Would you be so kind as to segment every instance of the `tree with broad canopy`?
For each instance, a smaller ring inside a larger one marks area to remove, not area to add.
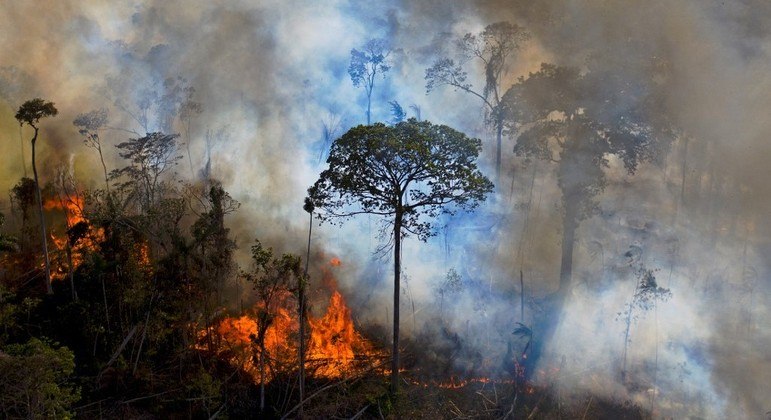
[[[471,210],[478,206],[493,189],[493,183],[481,173],[476,164],[482,142],[444,125],[438,125],[413,119],[389,127],[381,123],[354,127],[333,143],[327,163],[328,167],[308,191],[313,207],[325,210],[318,215],[322,221],[350,217],[360,214],[370,214],[388,217],[387,223],[393,224],[392,236],[394,257],[394,301],[391,393],[398,392],[399,342],[399,311],[401,256],[401,241],[409,233],[424,241],[435,233],[433,219],[441,214],[453,214],[460,210]]]
[[[41,118],[56,116],[58,112],[53,102],[47,102],[40,98],[36,98],[23,102],[15,116],[21,127],[26,124],[33,128],[34,132],[31,142],[32,150],[32,163],[40,223],[41,238],[44,254],[45,280],[48,295],[53,294],[53,290],[51,284],[50,263],[47,242],[47,238],[39,180],[36,164],[36,143],[39,133],[39,122]]]

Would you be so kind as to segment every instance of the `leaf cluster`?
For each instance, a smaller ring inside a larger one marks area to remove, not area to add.
[[[609,166],[608,156],[617,156],[631,175],[642,162],[657,162],[671,140],[673,131],[668,125],[663,125],[655,93],[657,88],[655,80],[631,80],[611,77],[604,72],[594,71],[582,73],[576,68],[542,64],[540,70],[523,77],[504,94],[501,105],[509,134],[516,136],[515,154],[529,159],[533,158],[556,163],[558,167],[559,185],[563,193],[563,201],[575,206],[578,219],[590,216],[596,209],[594,198],[604,190],[607,182],[604,169]]]
[[[459,209],[470,210],[476,207],[492,189],[494,185],[478,170],[476,162],[482,142],[446,126],[411,119],[390,127],[380,123],[369,126],[355,126],[333,143],[327,163],[328,167],[308,192],[314,208],[326,210],[319,217],[324,220],[340,217],[345,218],[360,214],[369,214],[401,217],[404,229],[424,240],[433,234],[433,225],[422,217],[433,218],[443,213],[453,214]]]
[[[40,119],[46,117],[55,116],[59,113],[53,102],[47,102],[40,98],[36,98],[27,101],[22,104],[15,115],[16,120],[22,125],[25,123],[33,127]]]
[[[391,66],[387,59],[390,53],[390,47],[385,39],[378,38],[371,39],[363,46],[361,50],[355,48],[351,50],[351,59],[348,72],[355,87],[363,86],[369,90],[374,82],[375,75],[379,73],[384,76],[390,70]]]

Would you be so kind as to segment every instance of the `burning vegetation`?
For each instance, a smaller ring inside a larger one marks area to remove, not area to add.
[[[765,82],[771,38],[764,1],[721,2],[638,0],[622,2],[561,0],[488,2],[372,2],[365,7],[339,2],[317,6],[309,2],[195,2],[182,13],[174,2],[143,1],[110,5],[62,0],[41,11],[33,2],[4,2],[1,7],[0,132],[5,138],[1,182],[11,193],[0,204],[0,417],[5,418],[608,418],[769,418],[771,312],[768,156],[769,100]]]
[[[259,366],[254,361],[260,359],[261,350],[257,344],[258,323],[256,318],[261,309],[257,308],[247,311],[247,314],[236,317],[226,317],[209,331],[215,337],[210,337],[203,331],[200,337],[198,348],[205,348],[203,343],[209,340],[218,343],[215,352],[221,357],[226,358],[236,367],[241,368],[252,376],[255,383],[270,382],[275,376],[274,371],[284,373],[296,366],[299,348],[299,315],[295,304],[289,299],[282,299],[282,306],[275,308],[272,321],[264,333],[265,339],[264,351],[268,367],[264,379],[260,378]],[[374,345],[357,332],[350,311],[339,291],[333,290],[324,316],[317,318],[310,316],[307,321],[309,326],[307,342],[306,371],[310,377],[332,379],[338,379],[354,375],[380,364],[380,359],[386,356],[384,352],[376,350]]]

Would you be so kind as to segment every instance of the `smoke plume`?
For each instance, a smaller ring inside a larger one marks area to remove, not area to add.
[[[505,87],[547,62],[583,69],[596,64],[631,79],[648,76],[639,64],[654,59],[667,63],[667,91],[661,109],[684,133],[673,142],[662,164],[645,164],[630,176],[613,158],[607,170],[609,185],[599,199],[601,213],[582,223],[577,234],[574,283],[555,341],[539,368],[538,379],[568,390],[633,400],[661,417],[758,418],[771,409],[770,309],[771,233],[765,219],[771,212],[771,141],[770,97],[771,7],[766,1],[573,0],[444,2],[266,1],[139,1],[106,3],[92,0],[47,2],[5,2],[0,8],[0,124],[5,153],[0,156],[0,187],[8,191],[29,167],[29,131],[19,132],[13,115],[23,101],[38,96],[54,102],[61,114],[43,122],[38,154],[43,180],[52,180],[57,167],[66,166],[87,187],[100,188],[101,165],[94,151],[85,147],[72,121],[79,114],[108,107],[110,122],[102,137],[109,170],[122,165],[113,144],[165,128],[169,111],[153,104],[143,120],[141,103],[168,93],[170,84],[195,90],[191,96],[203,109],[171,127],[182,135],[184,159],[176,169],[180,178],[195,182],[206,167],[243,206],[228,222],[243,250],[256,237],[280,249],[302,254],[307,234],[307,214],[301,210],[305,192],[323,168],[322,158],[332,139],[324,137],[324,125],[333,137],[365,121],[366,95],[353,86],[347,72],[351,51],[372,38],[385,38],[391,46],[392,69],[374,82],[373,121],[391,119],[389,101],[398,101],[408,114],[454,127],[484,140],[483,169],[491,175],[495,135],[485,125],[481,100],[448,88],[425,94],[425,70],[439,56],[452,56],[452,40],[503,19],[518,24],[532,34],[504,76]],[[546,162],[525,164],[513,155],[514,138],[504,143],[504,173],[495,196],[475,214],[440,219],[437,236],[425,244],[409,238],[405,249],[403,327],[408,337],[446,340],[463,348],[452,361],[456,369],[469,375],[501,375],[506,349],[525,344],[512,333],[516,322],[530,323],[539,313],[538,300],[558,287],[561,217],[555,168]],[[372,255],[382,244],[379,219],[363,217],[341,226],[314,226],[314,259],[340,258],[339,287],[348,296],[359,323],[388,325],[391,283],[388,259]],[[633,302],[640,267],[652,270],[659,286],[671,290],[672,297],[625,315]],[[524,320],[520,315],[520,270],[527,302]],[[473,67],[468,80],[481,87],[482,69]],[[449,267],[461,278],[450,288]],[[627,380],[619,377],[626,362]]]

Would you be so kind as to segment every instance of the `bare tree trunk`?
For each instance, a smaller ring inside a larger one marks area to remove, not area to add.
[[[396,395],[399,387],[399,323],[400,308],[399,304],[400,294],[400,280],[401,236],[402,216],[400,204],[395,216],[394,231],[394,297],[393,320],[393,334],[391,386],[391,391],[392,395]]]
[[[563,235],[561,261],[560,277],[560,281],[558,293],[564,295],[566,294],[572,279],[572,273],[573,255],[575,240],[575,233],[577,226],[577,222],[575,216],[575,212],[570,209],[569,203],[564,217],[563,224]]]
[[[23,137],[22,130],[22,126],[20,123],[19,128],[19,135],[21,150],[21,159],[23,170],[23,175],[26,179],[27,175],[24,152]]]
[[[106,189],[109,194],[110,191],[109,182],[109,178],[108,173],[101,148],[101,146],[99,143],[97,150],[99,154],[101,163],[102,164],[105,180]]]
[[[263,338],[260,343],[260,357],[259,361],[260,383],[260,412],[264,412],[265,404],[265,353],[264,334]]]
[[[108,305],[106,291],[104,279],[104,274],[100,274],[100,277],[103,295],[106,324],[106,328],[109,334],[110,332],[111,334],[110,323]]]
[[[370,85],[367,92],[367,109],[366,113],[367,119],[367,125],[371,125],[371,97],[373,85]]]
[[[74,278],[74,271],[72,255],[72,247],[68,241],[66,248],[66,253],[68,261],[68,275],[71,287],[72,297],[73,301],[77,302],[78,299],[75,287]]]
[[[53,293],[51,281],[50,267],[50,263],[47,245],[47,238],[45,222],[43,211],[42,199],[37,170],[36,168],[35,151],[36,140],[38,136],[38,128],[33,125],[34,132],[34,136],[31,141],[32,147],[32,162],[33,172],[36,189],[36,194],[38,205],[41,235],[44,254],[45,266],[45,279],[47,290],[47,294],[52,295]]]
[[[309,224],[308,243],[305,266],[303,279],[301,279],[298,292],[299,298],[299,319],[300,323],[299,328],[299,397],[300,401],[298,411],[298,415],[301,419],[303,415],[304,385],[305,381],[305,331],[306,327],[305,294],[305,283],[308,278],[308,270],[311,244],[313,216],[312,210],[309,214]]]
[[[520,286],[521,294],[520,298],[521,314],[521,322],[524,323],[524,295],[525,297],[524,288],[523,272],[524,271],[520,270]]]
[[[496,174],[495,183],[499,184],[501,179],[500,175],[501,171],[502,155],[502,140],[503,122],[500,118],[496,117]]]
[[[544,314],[540,321],[535,324],[533,330],[534,337],[531,347],[531,357],[527,358],[524,364],[526,380],[531,378],[542,354],[544,345],[552,342],[561,318],[561,314],[571,285],[572,277],[572,264],[575,235],[578,224],[576,215],[577,211],[571,204],[566,202],[566,209],[563,221],[563,232],[562,255],[559,289],[546,300]]]
[[[688,144],[689,140],[687,136],[684,140],[684,144],[682,164],[681,179],[680,203],[681,207],[685,202],[684,196],[685,194],[686,181],[687,171],[687,160]]]

